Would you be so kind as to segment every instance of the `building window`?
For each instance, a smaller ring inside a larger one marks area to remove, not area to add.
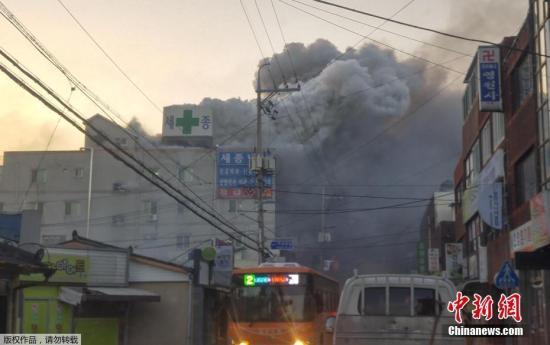
[[[492,150],[491,129],[491,120],[487,121],[481,132],[481,159],[483,164],[487,163],[492,154]]]
[[[78,167],[74,169],[74,176],[77,178],[83,178],[84,174],[84,169],[82,167]]]
[[[536,173],[535,156],[531,151],[517,163],[515,167],[516,196],[516,202],[518,206],[526,202],[530,199],[536,194],[537,188]]]
[[[465,162],[466,166],[465,165],[466,177],[466,187],[468,188],[474,186],[477,182],[478,177],[479,175],[481,162],[480,161],[480,149],[479,140],[476,140],[470,152],[467,157]]]
[[[193,168],[183,167],[179,167],[178,170],[178,177],[180,181],[186,183],[193,182],[194,178]]]
[[[492,133],[492,144],[493,150],[496,150],[497,148],[503,140],[505,135],[505,130],[504,113],[500,112],[494,112],[491,117]]]
[[[120,138],[114,138],[114,140],[115,144],[121,147],[126,147],[128,143],[127,138],[121,137],[123,138],[118,137]]]
[[[473,68],[471,74],[468,79],[467,85],[463,97],[463,116],[465,120],[467,118],[472,108],[478,92],[477,87],[477,68]],[[473,63],[477,64],[477,58]]]
[[[513,107],[514,111],[518,109],[523,102],[531,93],[533,89],[533,85],[531,65],[531,54],[526,54],[522,59],[519,64],[512,73],[512,81]]]
[[[143,202],[143,209],[147,218],[148,218],[148,221],[156,222],[158,219],[158,206],[157,201],[151,200],[147,200]]]
[[[112,217],[112,224],[115,226],[120,226],[124,225],[125,221],[125,216],[120,214]]]
[[[29,202],[25,203],[24,208],[26,210],[36,210],[41,213],[43,212],[44,206],[43,202],[39,202],[31,201],[33,202]]]
[[[228,211],[232,213],[238,212],[237,211],[237,204],[236,200],[229,200],[229,207]]]
[[[81,208],[80,207],[80,202],[78,201],[66,201],[65,204],[65,216],[79,216]]]
[[[121,193],[129,191],[125,184],[124,182],[114,182],[112,186],[113,192],[121,192]]]
[[[189,248],[190,244],[190,236],[188,235],[178,235],[177,238],[177,242],[176,244],[178,249],[184,249]]]
[[[47,181],[47,171],[44,169],[33,169],[31,172],[31,183],[46,183]]]

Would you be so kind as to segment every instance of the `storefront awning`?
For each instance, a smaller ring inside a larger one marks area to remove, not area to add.
[[[160,295],[149,291],[132,288],[123,288],[101,287],[88,288],[68,287],[62,287],[59,296],[59,300],[61,301],[75,306],[84,302],[96,301],[97,302],[160,302]]]

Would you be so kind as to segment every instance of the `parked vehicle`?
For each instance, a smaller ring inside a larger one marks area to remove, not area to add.
[[[384,274],[386,275],[357,275],[347,280],[343,288],[334,328],[335,345],[394,345],[464,344],[464,339],[448,336],[448,326],[455,322],[452,314],[447,311],[446,306],[456,295],[456,289],[453,283],[449,280],[433,276]],[[330,320],[327,320],[327,329],[331,328]]]

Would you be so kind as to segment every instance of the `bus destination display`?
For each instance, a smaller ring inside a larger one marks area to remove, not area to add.
[[[251,287],[255,286],[278,285],[299,285],[300,281],[299,274],[243,274],[243,280],[244,286],[248,286]]]

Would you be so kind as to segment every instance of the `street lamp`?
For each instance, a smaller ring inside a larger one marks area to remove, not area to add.
[[[90,151],[89,172],[88,190],[87,207],[86,233],[86,238],[89,238],[90,221],[91,205],[91,198],[92,184],[93,170],[93,166],[94,148],[92,147],[85,147],[80,149],[82,150],[80,151]]]

